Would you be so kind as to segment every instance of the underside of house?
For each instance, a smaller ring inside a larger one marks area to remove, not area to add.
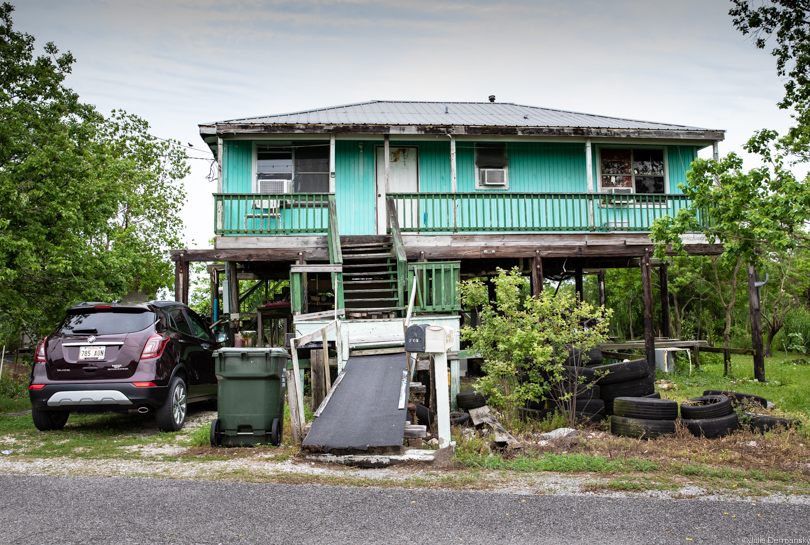
[[[220,173],[215,201],[215,248],[202,250],[175,249],[177,299],[188,301],[189,262],[211,262],[213,319],[237,330],[258,331],[257,345],[284,345],[285,336],[302,336],[335,319],[352,323],[344,363],[349,350],[380,349],[395,343],[389,337],[402,336],[402,318],[413,300],[413,314],[427,323],[440,323],[458,330],[463,318],[455,284],[461,279],[492,276],[497,270],[517,267],[531,279],[533,294],[572,278],[581,295],[583,274],[599,275],[599,303],[604,304],[604,270],[621,267],[638,267],[648,285],[654,267],[659,266],[662,313],[668,312],[665,264],[652,259],[651,223],[690,204],[679,188],[699,150],[722,141],[724,131],[576,113],[494,102],[487,103],[377,101],[294,113],[200,124],[201,136],[216,156]],[[718,255],[723,249],[694,234],[685,247],[691,255]],[[668,315],[660,320],[660,332],[646,319],[646,338],[668,337]],[[652,296],[645,298],[645,315],[652,312]],[[289,291],[275,289],[282,281],[289,281]]]

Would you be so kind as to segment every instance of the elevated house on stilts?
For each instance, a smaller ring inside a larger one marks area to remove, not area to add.
[[[518,267],[531,277],[534,294],[541,292],[544,279],[573,277],[581,294],[583,273],[599,273],[601,298],[604,303],[604,269],[616,267],[640,267],[644,281],[647,348],[654,342],[651,281],[652,268],[659,265],[662,311],[667,314],[666,265],[651,260],[650,226],[655,219],[674,214],[689,203],[678,187],[700,149],[717,145],[725,131],[562,111],[498,102],[492,96],[487,103],[378,101],[200,124],[200,134],[220,164],[213,221],[216,236],[213,250],[173,250],[177,273],[176,298],[187,301],[189,261],[222,262],[227,265],[210,268],[223,294],[212,303],[216,315],[235,327],[259,329],[259,343],[281,343],[278,328],[302,336],[337,318],[351,326],[342,329],[345,343],[328,333],[340,348],[336,354],[341,367],[352,350],[386,348],[386,336],[402,333],[402,320],[415,286],[415,311],[423,321],[459,328],[461,311],[455,289],[457,280],[494,274],[496,268]],[[289,302],[270,300],[262,290],[280,280],[290,280]],[[718,254],[723,250],[696,236],[685,248],[693,255]],[[239,278],[252,279],[253,291],[239,294]],[[668,316],[660,320],[660,335],[668,337]]]

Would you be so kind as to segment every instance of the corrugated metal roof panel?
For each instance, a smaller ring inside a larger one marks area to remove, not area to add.
[[[330,107],[299,112],[219,121],[223,124],[299,124],[328,125],[336,124],[359,125],[459,126],[540,127],[550,127],[703,131],[709,129],[680,125],[619,118],[506,103],[474,102],[429,102],[371,101],[362,103]]]

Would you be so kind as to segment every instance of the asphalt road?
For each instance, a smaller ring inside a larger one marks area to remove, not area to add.
[[[0,543],[27,544],[176,544],[326,544],[383,543],[447,544],[632,543],[729,544],[810,543],[810,505],[715,501],[612,498],[595,496],[531,495],[335,487],[180,481],[149,479],[0,476]]]

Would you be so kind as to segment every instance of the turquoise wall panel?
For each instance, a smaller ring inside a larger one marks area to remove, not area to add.
[[[336,145],[336,165],[335,194],[338,217],[338,227],[341,235],[366,235],[375,234],[376,224],[375,157],[375,141],[349,141],[337,140]]]
[[[683,194],[682,190],[678,186],[686,181],[686,173],[690,168],[691,163],[697,158],[697,148],[694,146],[668,146],[669,193],[674,194]]]
[[[587,192],[585,152],[584,144],[535,143],[507,143],[507,152],[509,159],[509,192]],[[457,176],[459,192],[475,192],[475,160],[474,144],[469,142],[457,143]],[[490,189],[482,192],[492,192]]]
[[[225,140],[223,143],[223,176],[222,187],[223,193],[247,193],[252,192],[253,188],[252,178],[253,164],[253,142],[240,140]]]

